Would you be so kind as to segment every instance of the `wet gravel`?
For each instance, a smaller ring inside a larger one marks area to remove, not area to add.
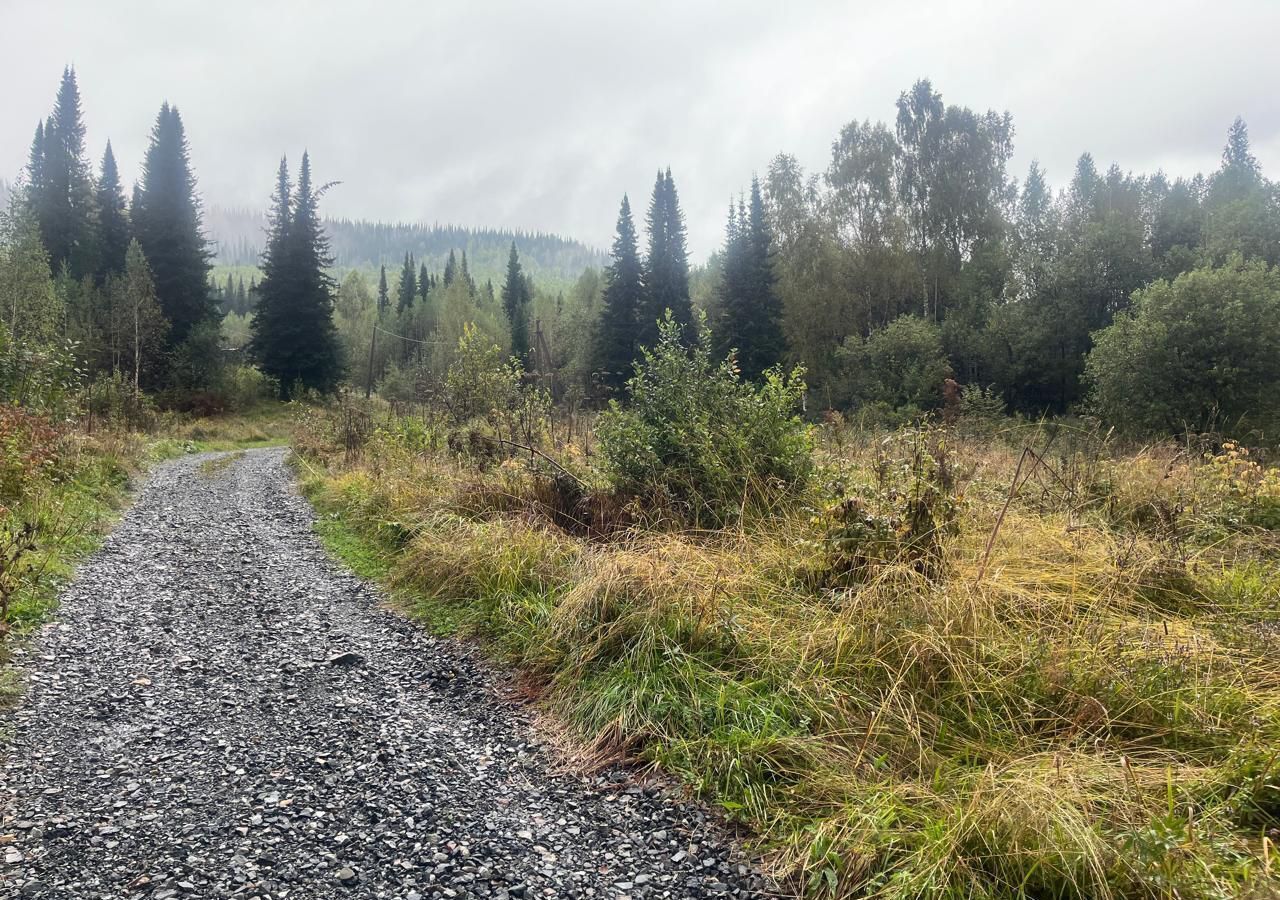
[[[308,898],[761,897],[766,890],[713,818],[657,783],[634,783],[623,770],[583,778],[560,774],[519,707],[503,699],[501,680],[457,642],[436,639],[379,606],[376,591],[329,562],[311,532],[312,510],[293,490],[282,450],[252,451],[213,472],[195,456],[157,466],[124,519],[63,594],[60,614],[15,660],[28,670],[29,693],[2,721],[9,735],[0,781],[0,896],[18,898]]]

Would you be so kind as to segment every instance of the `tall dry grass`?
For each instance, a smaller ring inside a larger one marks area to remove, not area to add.
[[[452,625],[481,639],[540,686],[544,703],[602,760],[622,753],[670,771],[754,829],[758,848],[777,876],[812,893],[840,897],[1274,897],[1278,885],[1273,847],[1280,827],[1280,640],[1276,533],[1248,520],[1270,501],[1269,487],[1235,483],[1234,467],[1172,445],[1119,454],[1095,445],[1054,452],[1011,494],[1021,448],[1003,441],[954,439],[950,448],[957,518],[930,567],[891,557],[846,579],[824,579],[831,551],[821,512],[827,489],[712,532],[633,524],[606,537],[577,535],[549,513],[543,478],[514,463],[482,471],[446,456],[382,449],[353,461],[310,456],[308,488],[322,510],[379,549],[411,607],[433,621],[444,608]],[[866,434],[825,438],[819,451],[825,484],[874,491],[883,481],[885,443]]]

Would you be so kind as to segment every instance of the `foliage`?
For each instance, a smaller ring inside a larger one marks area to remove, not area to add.
[[[693,318],[689,287],[689,270],[686,229],[671,171],[668,167],[657,174],[647,217],[649,243],[643,266],[643,291],[636,311],[637,327],[635,342],[640,347],[653,347],[659,339],[659,324],[668,312],[683,326],[689,327]]]
[[[1096,407],[1107,420],[1130,432],[1153,434],[1200,430],[1223,426],[1239,434],[1251,428],[1273,431],[1280,423],[1280,360],[1274,350],[1280,343],[1280,272],[1259,261],[1247,263],[1237,256],[1223,267],[1195,269],[1169,281],[1158,281],[1135,294],[1132,310],[1119,316],[1114,324],[1095,335],[1096,346],[1088,357],[1087,368]]]
[[[633,378],[628,381],[629,402],[624,406],[615,401],[599,420],[598,435],[606,470],[616,487],[625,492],[670,497],[693,522],[721,523],[736,517],[748,505],[764,503],[804,487],[811,473],[809,429],[796,417],[805,388],[802,369],[786,374],[777,369],[767,372],[760,387],[743,381],[731,355],[718,365],[711,360],[710,333],[702,323],[694,346],[686,351],[682,324],[670,314],[663,321],[657,347],[644,351]]]
[[[848,395],[864,404],[882,404],[893,409],[935,410],[942,405],[944,382],[953,374],[943,347],[940,329],[936,325],[914,316],[906,315],[896,319],[864,340],[854,337],[847,339],[839,354],[849,383]]]
[[[201,325],[218,319],[218,311],[208,285],[210,252],[203,232],[201,203],[196,192],[196,179],[190,163],[190,149],[178,109],[165,102],[158,113],[145,158],[142,179],[130,210],[134,235],[141,245],[152,271],[160,307],[171,328],[169,339],[171,347],[181,346]]]
[[[948,446],[949,433],[942,428],[920,427],[897,432],[882,441],[874,466],[875,481],[857,487],[828,508],[816,523],[823,533],[826,577],[837,581],[866,579],[884,567],[905,566],[932,579],[943,573],[945,540],[957,534],[963,499]]]
[[[1277,885],[1258,836],[1277,826],[1280,769],[1273,749],[1279,734],[1275,541],[1231,511],[1270,490],[1236,445],[1225,445],[1208,461],[1169,445],[1075,461],[1089,443],[1059,437],[1050,471],[1033,472],[991,541],[1018,459],[1004,442],[951,442],[943,429],[833,435],[817,460],[836,483],[834,500],[859,497],[873,538],[845,544],[803,505],[778,504],[739,527],[690,531],[653,517],[612,537],[576,538],[542,502],[543,478],[515,463],[477,471],[405,427],[404,436],[370,444],[361,461],[315,469],[307,487],[325,515],[325,538],[346,557],[395,583],[403,609],[435,630],[481,637],[494,655],[519,667],[557,718],[599,761],[627,757],[662,766],[751,828],[764,861],[794,889],[818,897],[1132,897],[1271,896]],[[1176,605],[1152,589],[1164,540],[1140,518],[1112,514],[1139,499],[1147,505],[1196,505],[1191,519],[1218,524],[1184,530],[1188,586]],[[839,578],[812,578],[839,558],[854,562],[860,551],[869,565]],[[1021,433],[1042,443],[1048,431],[1027,427]],[[579,457],[566,445],[555,452],[568,464]]]
[[[735,351],[745,378],[757,379],[767,370],[780,363],[784,347],[781,326],[782,306],[776,287],[773,253],[773,240],[765,214],[759,179],[752,179],[749,207],[740,203],[737,212],[731,206],[717,300],[716,333],[720,348]]]
[[[28,492],[52,470],[57,460],[62,431],[48,416],[33,412],[18,406],[0,403],[0,499],[0,515],[7,508],[24,500]]]
[[[280,163],[267,247],[263,259],[263,277],[258,287],[259,300],[253,315],[251,351],[265,373],[279,384],[282,399],[288,399],[297,387],[329,393],[337,387],[343,368],[339,340],[333,319],[333,281],[327,270],[332,261],[317,209],[320,192],[312,183],[309,155],[304,151],[296,192],[291,184],[286,159]]]
[[[615,394],[620,392],[633,373],[633,364],[637,351],[641,309],[644,302],[644,274],[639,255],[637,238],[628,198],[624,195],[619,212],[610,265],[605,269],[601,316],[597,337],[597,365],[605,388]]]

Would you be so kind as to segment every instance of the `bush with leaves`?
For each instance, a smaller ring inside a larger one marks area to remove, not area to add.
[[[1131,309],[1117,316],[1114,324],[1094,334],[1095,346],[1087,358],[1086,373],[1093,390],[1093,402],[1104,419],[1122,430],[1142,434],[1176,433],[1223,428],[1242,434],[1252,429],[1272,430],[1280,426],[1280,289],[1280,270],[1258,261],[1245,263],[1238,255],[1222,267],[1196,269],[1169,281],[1158,281],[1135,293]]]
[[[693,347],[683,345],[684,329],[669,314],[661,325],[659,342],[636,363],[636,374],[627,383],[629,402],[624,406],[614,401],[602,415],[597,430],[606,471],[615,487],[626,493],[668,497],[690,520],[700,524],[721,524],[738,516],[748,505],[764,505],[804,487],[812,475],[811,431],[797,416],[805,389],[802,368],[786,374],[777,368],[766,372],[760,386],[743,380],[731,354],[718,364],[710,356],[711,337],[704,320],[699,322]]]
[[[949,432],[944,428],[926,426],[902,431],[884,439],[877,456],[873,482],[859,485],[849,490],[837,487],[842,498],[830,506],[815,522],[822,532],[827,567],[826,580],[837,584],[864,579],[884,566],[904,565],[929,578],[938,577],[944,565],[944,540],[957,532],[963,496],[947,443]]]
[[[864,339],[854,336],[847,338],[837,354],[844,370],[850,396],[861,405],[879,406],[891,410],[929,411],[942,405],[944,381],[953,375],[943,344],[941,331],[937,325],[913,315],[904,315]]]

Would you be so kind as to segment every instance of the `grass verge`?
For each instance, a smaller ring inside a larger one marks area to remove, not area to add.
[[[755,830],[758,848],[775,873],[813,895],[840,897],[1272,897],[1278,889],[1273,846],[1280,834],[1280,640],[1274,533],[1240,524],[1238,491],[1155,453],[1099,462],[1075,478],[1068,503],[1037,487],[1002,509],[1017,459],[1001,446],[972,446],[953,464],[968,474],[954,527],[927,565],[886,558],[837,583],[814,576],[830,569],[831,524],[800,507],[711,533],[636,527],[607,539],[587,540],[562,531],[547,512],[545,482],[511,462],[482,472],[442,456],[374,445],[358,458],[303,463],[302,482],[320,513],[318,533],[339,557],[394,589],[399,605],[437,631],[473,636],[542,687],[544,705],[603,757],[621,752],[666,768]],[[869,440],[829,461],[843,482],[874,490],[886,466]]]

